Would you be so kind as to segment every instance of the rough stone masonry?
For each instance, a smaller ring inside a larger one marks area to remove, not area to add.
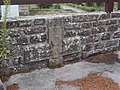
[[[106,52],[120,50],[120,13],[113,13],[109,14],[105,13],[92,13],[90,14],[78,14],[58,15],[38,16],[22,17],[16,18],[12,18],[7,21],[7,31],[9,38],[10,36],[11,42],[10,47],[8,48],[10,53],[8,57],[4,62],[4,66],[0,69],[0,75],[9,74],[14,74],[18,73],[31,71],[35,69],[39,69],[45,67],[58,65],[63,62],[65,61],[78,60],[84,58],[85,58],[96,53],[104,53]],[[0,21],[0,29],[2,26],[2,21]]]

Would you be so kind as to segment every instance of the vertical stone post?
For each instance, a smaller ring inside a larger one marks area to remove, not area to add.
[[[56,19],[52,20],[54,19],[50,20],[48,21],[50,21],[49,24],[48,31],[49,29],[49,43],[51,47],[51,54],[49,62],[49,66],[52,67],[54,67],[58,65],[61,65],[62,61],[62,24],[61,19],[57,19],[59,18]]]

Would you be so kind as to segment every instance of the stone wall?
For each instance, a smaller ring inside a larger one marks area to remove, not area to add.
[[[111,51],[115,51],[120,49],[120,13],[114,13],[110,14],[102,13],[96,13],[92,14],[79,14],[59,15],[41,16],[21,17],[17,18],[13,18],[7,21],[7,27],[8,35],[10,36],[11,42],[9,49],[10,55],[9,53],[8,59],[4,60],[5,66],[1,69],[0,70],[1,74],[13,74],[23,72],[27,72],[35,69],[39,69],[45,67],[58,65],[63,62],[68,61],[75,60],[79,60],[87,57],[96,53],[103,53]],[[1,20],[0,24],[2,24]]]

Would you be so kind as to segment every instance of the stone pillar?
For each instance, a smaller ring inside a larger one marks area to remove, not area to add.
[[[62,24],[60,19],[55,19],[53,20],[49,20],[49,28],[48,26],[49,34],[49,42],[51,46],[51,56],[49,61],[49,65],[50,67],[54,67],[60,65],[61,65],[62,61],[63,61],[62,58]]]

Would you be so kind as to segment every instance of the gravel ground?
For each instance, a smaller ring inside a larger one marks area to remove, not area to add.
[[[67,86],[64,85],[59,87],[55,85],[56,80],[60,80],[69,81],[79,79],[85,77],[90,73],[99,72],[101,72],[102,77],[103,76],[112,78],[112,80],[118,83],[120,87],[120,63],[115,62],[114,64],[94,63],[92,63],[83,61],[81,62],[76,63],[67,65],[63,66],[65,67],[54,69],[46,69],[36,70],[32,72],[28,73],[20,74],[13,75],[8,82],[5,83],[6,87],[7,86],[11,85],[15,83],[18,84],[19,88],[19,90],[80,90],[80,88],[79,87]]]

